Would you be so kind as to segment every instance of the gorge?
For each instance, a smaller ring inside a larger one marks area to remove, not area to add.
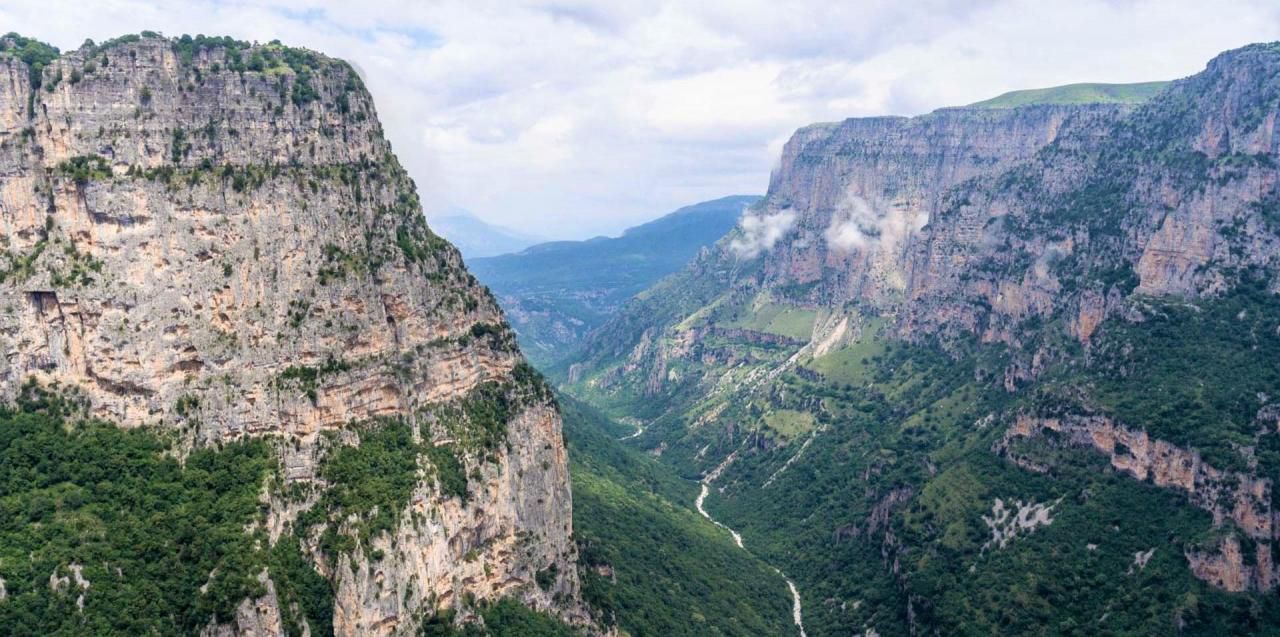
[[[801,126],[782,146],[764,197],[740,195],[696,203],[612,237],[538,244],[507,255],[464,257],[428,226],[421,189],[395,154],[358,68],[310,49],[216,37],[139,33],[64,51],[12,32],[0,38],[0,635],[563,637],[1022,635],[1271,634],[1280,626],[1280,503],[1280,43],[1253,44],[1221,53],[1196,74],[1169,82],[1073,85],[1024,91],[910,117],[874,116]]]

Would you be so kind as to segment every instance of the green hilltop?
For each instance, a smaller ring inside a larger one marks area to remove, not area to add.
[[[1022,106],[1042,104],[1128,103],[1133,104],[1144,102],[1165,88],[1169,84],[1168,80],[1150,82],[1119,84],[1093,83],[1080,83],[1046,88],[1011,91],[992,98],[967,105],[966,108],[990,109],[1013,108]]]

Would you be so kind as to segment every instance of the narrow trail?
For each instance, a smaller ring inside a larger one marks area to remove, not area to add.
[[[700,484],[700,492],[695,501],[695,507],[701,515],[715,525],[729,532],[737,546],[746,551],[741,534],[712,517],[704,507],[704,502],[710,491],[710,483],[717,479],[725,468],[735,460],[737,456],[736,450],[718,466],[704,477]],[[793,600],[792,613],[794,623],[799,630],[800,637],[808,637],[803,626],[801,597],[795,584],[788,576],[775,566],[768,565],[785,580]]]

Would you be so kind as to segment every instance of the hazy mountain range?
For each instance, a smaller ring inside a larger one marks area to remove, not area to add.
[[[521,251],[527,247],[546,240],[498,225],[488,223],[468,211],[458,208],[451,208],[438,214],[428,215],[428,223],[435,232],[451,242],[467,260]]]
[[[629,299],[668,274],[682,268],[701,249],[713,243],[731,229],[747,208],[761,197],[739,195],[687,206],[647,223],[628,229],[617,237],[598,237],[584,241],[562,241],[537,244],[515,254],[469,259],[470,270],[496,294],[518,334],[524,352],[540,364],[552,364]]]

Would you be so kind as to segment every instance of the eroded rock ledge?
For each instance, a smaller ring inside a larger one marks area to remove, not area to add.
[[[1191,569],[1197,577],[1223,589],[1237,592],[1246,590],[1271,591],[1280,583],[1280,571],[1273,560],[1272,546],[1276,538],[1277,518],[1271,506],[1272,481],[1252,474],[1220,470],[1204,462],[1198,452],[1151,437],[1144,431],[1127,428],[1104,416],[1069,416],[1058,418],[1043,418],[1022,414],[1006,433],[998,451],[1007,452],[1011,439],[1033,437],[1051,430],[1070,444],[1094,449],[1108,456],[1111,466],[1140,480],[1184,493],[1191,503],[1211,513],[1216,527],[1232,527],[1252,541],[1256,549],[1251,565],[1244,555],[1240,541],[1234,534],[1227,534],[1220,541],[1217,552],[1188,549],[1186,555]]]

